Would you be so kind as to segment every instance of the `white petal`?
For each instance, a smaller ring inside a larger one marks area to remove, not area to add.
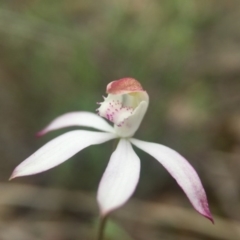
[[[48,126],[38,133],[38,136],[41,136],[45,134],[50,131],[55,130],[62,128],[68,127],[77,126],[89,127],[108,132],[112,132],[113,134],[114,130],[113,127],[106,122],[106,121],[96,114],[89,112],[71,112],[65,114],[58,117],[49,124]]]
[[[81,150],[91,145],[103,143],[116,137],[115,135],[110,133],[94,132],[82,130],[77,130],[68,132],[52,140],[46,144],[29,157],[19,165],[15,169],[10,179],[21,176],[30,175],[42,172],[52,168],[58,165],[67,160]]]
[[[201,214],[206,217],[213,221],[209,208],[207,199],[205,191],[199,178],[196,172],[186,159],[182,157],[179,153],[165,146],[155,143],[146,142],[135,139],[129,140],[136,146],[152,156],[158,160],[168,171],[172,175],[183,190],[196,210]]]
[[[125,203],[129,199],[133,193],[135,189],[139,179],[140,169],[140,160],[136,154],[133,150],[131,144],[126,139],[121,139],[116,149],[113,153],[111,157],[108,165],[104,173],[99,185],[98,193],[97,198],[101,213],[103,216],[107,214],[111,211],[119,207]]]
[[[138,129],[147,110],[148,106],[148,102],[144,101],[142,101],[134,111],[132,115],[131,116],[124,120],[123,124],[120,125],[122,126],[114,125],[115,132],[120,136],[123,137],[130,137],[134,135],[134,134]]]

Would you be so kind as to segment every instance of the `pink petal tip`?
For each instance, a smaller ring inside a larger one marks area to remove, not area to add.
[[[35,135],[38,139],[39,138],[46,134],[47,133],[43,130],[40,131],[35,134]]]
[[[9,181],[10,181],[15,178],[16,178],[16,172],[14,170],[9,179]]]
[[[200,197],[201,207],[201,209],[197,209],[194,205],[194,207],[200,214],[208,219],[214,224],[214,220],[210,211],[207,199],[205,192],[204,191],[204,195]]]
[[[214,224],[214,220],[211,213],[209,209],[206,211],[206,214],[199,213],[208,219],[213,223],[211,224]]]

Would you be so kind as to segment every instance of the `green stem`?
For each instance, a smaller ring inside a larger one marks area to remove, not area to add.
[[[104,240],[104,232],[106,225],[107,220],[107,216],[103,216],[105,217],[101,217],[100,220],[98,232],[97,236],[97,240]]]

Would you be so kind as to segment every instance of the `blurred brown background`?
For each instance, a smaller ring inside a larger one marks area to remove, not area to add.
[[[185,195],[162,166],[149,156],[137,150],[142,162],[141,180],[133,197],[127,204],[112,215],[112,221],[108,226],[107,239],[125,240],[130,239],[142,240],[169,239],[192,240],[205,239],[214,240],[218,239],[231,240],[240,239],[240,8],[238,0],[111,0],[92,1],[70,0],[44,0],[6,1],[0,0],[0,175],[0,240],[30,240],[40,239],[51,240],[82,239],[91,240],[95,234],[98,212],[95,197],[98,183],[109,159],[112,149],[112,143],[88,148],[58,167],[41,174],[18,179],[8,182],[9,177],[14,167],[49,140],[68,130],[55,131],[40,139],[35,138],[34,134],[57,116],[66,112],[79,110],[94,111],[97,107],[96,102],[101,100],[106,86],[110,81],[129,76],[138,79],[150,95],[150,106],[136,137],[143,140],[161,143],[178,151],[188,159],[198,172],[208,195],[210,206],[216,223],[213,225],[194,211]]]

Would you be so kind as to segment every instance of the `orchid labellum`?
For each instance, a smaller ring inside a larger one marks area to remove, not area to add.
[[[139,127],[148,107],[149,101],[149,97],[138,81],[132,78],[125,78],[111,82],[107,86],[107,96],[97,109],[98,115],[90,112],[73,112],[65,114],[57,118],[52,122],[38,134],[40,136],[57,129],[68,127],[77,126],[90,127],[101,131],[74,130],[66,133],[52,140],[38,150],[15,168],[11,178],[35,174],[48,170],[64,162],[83,149],[91,145],[100,144],[113,139],[118,138],[119,142],[115,150],[112,154],[108,165],[103,175],[98,188],[97,199],[100,209],[101,216],[105,217],[108,213],[121,206],[130,198],[134,191],[139,180],[140,170],[140,159],[132,148],[132,144],[149,154],[165,167],[183,190],[189,199],[194,208],[202,215],[213,221],[208,205],[207,198],[201,182],[196,172],[186,159],[174,150],[160,144],[134,139],[133,136]],[[113,123],[113,126],[103,119],[104,118]]]

